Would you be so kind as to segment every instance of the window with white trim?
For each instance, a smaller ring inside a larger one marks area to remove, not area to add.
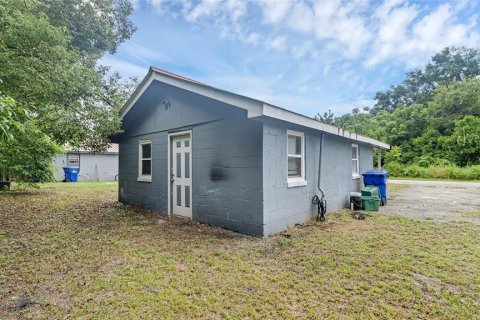
[[[287,130],[287,150],[288,172],[288,187],[302,186],[306,185],[305,174],[305,144],[304,133],[290,130]]]
[[[72,167],[79,167],[80,155],[78,154],[67,154],[67,166]]]
[[[352,178],[356,179],[360,178],[359,171],[359,152],[358,145],[356,144],[352,144]]]
[[[137,180],[142,181],[151,182],[152,172],[152,144],[150,140],[145,140],[143,141],[139,141],[139,175]]]

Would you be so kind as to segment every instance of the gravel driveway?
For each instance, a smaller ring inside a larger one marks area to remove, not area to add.
[[[387,215],[401,215],[412,218],[418,219],[442,221],[448,221],[457,220],[468,221],[480,224],[480,182],[433,181],[403,180],[389,180],[389,183],[396,185],[393,190],[389,195],[389,201],[387,206],[381,208],[381,212]]]

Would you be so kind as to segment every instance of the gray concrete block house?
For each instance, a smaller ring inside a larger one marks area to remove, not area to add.
[[[266,236],[307,220],[315,215],[317,208],[312,203],[312,197],[318,193],[317,184],[324,190],[330,211],[348,206],[350,192],[359,190],[362,184],[361,173],[373,167],[373,148],[388,149],[388,144],[325,124],[310,118],[258,100],[223,90],[151,66],[147,75],[121,110],[123,133],[114,139],[119,145],[119,201],[166,214],[185,216],[197,221],[245,233]]]

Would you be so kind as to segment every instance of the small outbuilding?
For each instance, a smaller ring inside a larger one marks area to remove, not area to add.
[[[79,168],[78,181],[116,181],[118,174],[118,144],[112,144],[103,152],[93,152],[85,150],[79,150],[69,149],[63,154],[58,154],[54,159],[52,163],[54,170],[55,179],[58,181],[62,181],[65,179],[63,167],[68,167]]]
[[[119,145],[119,201],[166,214],[185,216],[197,221],[245,233],[265,236],[306,221],[316,215],[317,207],[312,204],[312,198],[322,189],[328,204],[328,212],[348,206],[350,192],[359,191],[362,185],[361,173],[373,167],[373,148],[388,149],[389,144],[347,131],[259,100],[219,89],[185,77],[151,67],[146,76],[121,110],[123,132],[114,139]]]

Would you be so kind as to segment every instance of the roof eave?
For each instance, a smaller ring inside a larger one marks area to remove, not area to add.
[[[306,127],[339,136],[352,140],[362,142],[383,149],[390,149],[390,145],[381,141],[339,128],[319,121],[291,111],[265,103],[264,102],[262,115]]]
[[[216,88],[182,76],[178,76],[160,69],[150,67],[147,74],[121,109],[120,112],[121,118],[123,118],[151,83],[155,80],[195,93],[242,108],[247,111],[248,118],[264,116],[281,120],[339,136],[356,141],[362,142],[383,149],[390,149],[390,145],[381,141],[354,133],[319,121],[283,108],[272,105],[259,100],[248,97],[221,89]]]

